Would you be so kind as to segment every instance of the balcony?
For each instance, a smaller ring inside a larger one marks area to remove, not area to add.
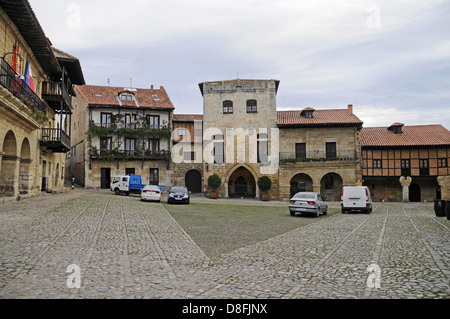
[[[12,93],[16,97],[25,105],[31,109],[40,111],[45,114],[47,106],[15,72],[9,64],[1,57],[0,70],[0,84]]]
[[[160,138],[171,139],[172,133],[169,126],[165,125],[152,125],[144,124],[136,123],[138,124],[115,123],[97,123],[91,122],[87,134],[92,137],[96,137],[119,136],[134,137],[139,138]]]
[[[69,92],[69,88],[71,87],[70,80],[66,83],[58,82],[43,82],[42,89],[42,97],[48,104],[56,113],[70,113],[71,105],[71,96]]]
[[[297,154],[294,152],[280,152],[280,163],[286,163],[309,162],[314,162],[337,161],[354,161],[358,160],[357,153],[355,150],[350,150],[348,151],[340,151],[333,154],[322,151],[311,151],[304,154]]]
[[[90,150],[90,158],[93,159],[112,161],[115,160],[139,160],[162,161],[171,161],[171,152],[167,150],[163,150],[156,152],[148,150],[99,150],[95,147]]]
[[[55,153],[67,153],[70,149],[70,138],[62,129],[44,128],[42,131],[42,135],[40,141],[40,145],[45,147],[49,150],[53,151]]]

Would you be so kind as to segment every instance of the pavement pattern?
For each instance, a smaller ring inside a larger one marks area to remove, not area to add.
[[[376,203],[373,214],[337,214],[265,241],[238,249],[209,259],[160,203],[141,203],[137,197],[115,196],[108,192],[77,190],[65,194],[47,195],[32,199],[0,205],[0,299],[69,299],[73,298],[142,299],[195,299],[266,298],[285,299],[322,298],[333,299],[450,298],[450,222],[444,217],[435,217],[432,203]],[[287,205],[287,203],[246,201],[250,205]],[[192,199],[201,201],[209,199]]]

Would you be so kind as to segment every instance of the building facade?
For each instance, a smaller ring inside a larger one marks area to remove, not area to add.
[[[381,127],[363,128],[362,133],[362,144],[363,174],[364,184],[370,188],[374,200],[383,201],[411,201],[415,202],[428,201],[441,198],[441,188],[438,182],[438,178],[450,175],[448,164],[450,159],[450,132],[441,125],[430,125],[406,126],[401,123],[395,123],[388,127]]]
[[[71,82],[83,84],[84,80],[78,60],[65,54],[51,46],[27,0],[13,1],[2,1],[0,3],[0,28],[2,35],[0,39],[1,72],[0,85],[0,197],[16,198],[36,194],[42,191],[58,191],[64,189],[64,182],[66,167],[65,154],[70,148],[71,99],[73,94]]]
[[[171,126],[174,107],[164,87],[143,89],[83,85],[75,87],[77,97],[74,101],[75,112],[74,129],[72,136],[72,149],[70,153],[70,172],[83,187],[109,189],[112,176],[134,174],[141,175],[145,184],[166,185],[171,184],[171,176],[170,165],[171,161],[172,135]]]

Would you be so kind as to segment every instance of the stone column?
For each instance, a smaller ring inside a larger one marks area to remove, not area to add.
[[[404,202],[409,202],[409,187],[412,181],[412,178],[408,176],[408,177],[401,176],[399,180],[400,183],[403,189],[402,190],[402,197]]]
[[[438,183],[441,188],[441,199],[444,200],[450,201],[450,176],[440,176],[436,179]]]

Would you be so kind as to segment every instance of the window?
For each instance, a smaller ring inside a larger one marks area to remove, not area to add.
[[[160,127],[160,116],[151,115],[147,115],[147,123],[150,129],[159,129]]]
[[[336,142],[327,142],[326,145],[326,158],[329,159],[333,159],[337,158],[336,146]]]
[[[136,121],[136,115],[131,113],[125,115],[125,126],[126,128],[135,129],[136,127],[135,123]]]
[[[401,162],[401,176],[411,176],[410,161],[409,159],[402,159]]]
[[[105,138],[101,138],[100,141],[100,149],[101,153],[109,153],[111,150],[111,145],[112,141],[111,137],[107,137]]]
[[[448,166],[448,163],[447,158],[439,158],[438,161],[438,167],[440,168],[444,168]]]
[[[184,155],[184,160],[187,161],[195,161],[195,154],[197,153],[190,151],[192,152],[185,152]]]
[[[213,137],[214,141],[214,163],[217,164],[223,164],[224,162],[224,139],[223,135],[216,135]]]
[[[133,95],[129,94],[121,94],[120,96],[120,100],[123,101],[133,101],[134,99]]]
[[[242,86],[236,86],[236,92],[242,92]]]
[[[420,159],[419,162],[419,173],[421,176],[425,176],[429,175],[429,163],[428,159]]]
[[[247,113],[257,113],[257,101],[255,100],[248,100],[247,103]]]
[[[228,100],[223,102],[223,114],[233,114],[233,102]]]
[[[373,162],[373,168],[378,168],[378,169],[383,167],[382,162],[382,160],[380,159],[374,159]]]
[[[112,117],[112,113],[101,113],[101,127],[103,127],[107,128],[111,127]]]
[[[135,168],[126,168],[126,174],[124,175],[135,175]]]
[[[154,185],[158,186],[159,184],[159,169],[157,168],[150,168],[149,175],[149,183],[150,185]]]
[[[295,157],[298,158],[306,158],[306,143],[296,143],[295,146]]]
[[[135,139],[126,138],[125,141],[125,151],[126,155],[135,155]]]
[[[258,134],[257,137],[257,146],[258,150],[257,159],[258,163],[268,163],[268,135],[266,134]]]
[[[160,149],[160,140],[158,139],[149,139],[148,142],[148,150],[152,153],[158,153]]]

